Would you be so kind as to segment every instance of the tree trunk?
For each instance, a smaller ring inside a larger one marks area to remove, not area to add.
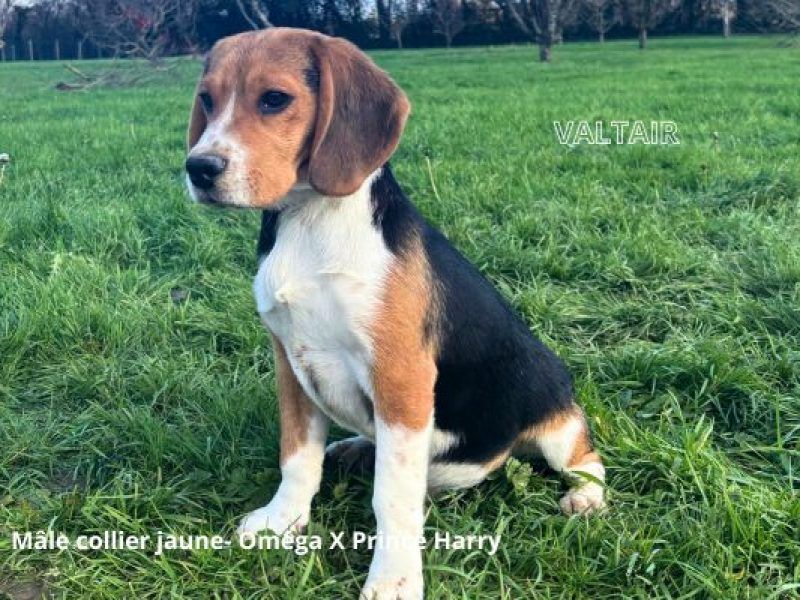
[[[605,32],[602,30],[600,30],[599,33],[599,43],[604,43],[605,41]]]
[[[559,27],[558,20],[558,16],[555,10],[551,9],[549,12],[548,19],[547,32],[550,46],[555,43],[561,43],[563,39],[562,33]]]
[[[554,17],[551,4],[549,0],[536,0],[534,8],[533,23],[535,32],[536,40],[539,47],[539,58],[541,62],[550,62],[553,39],[557,24],[557,20]]]
[[[539,58],[541,62],[550,62],[551,58],[551,46],[544,37],[539,43]]]
[[[647,30],[645,27],[641,27],[639,33],[639,48],[641,49],[645,49],[647,45]]]
[[[725,38],[729,38],[731,35],[731,17],[730,10],[727,6],[723,8],[723,34]]]
[[[385,0],[376,0],[376,4],[375,2],[378,21],[379,39],[382,47],[386,47],[390,44],[391,35],[390,31],[391,25],[391,4],[387,5]]]

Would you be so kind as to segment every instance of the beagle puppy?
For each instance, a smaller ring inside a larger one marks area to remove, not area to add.
[[[371,599],[422,598],[423,590],[421,540],[426,491],[475,486],[513,454],[538,453],[573,485],[559,503],[565,513],[588,512],[603,507],[604,466],[592,447],[584,414],[576,404],[570,376],[562,362],[536,338],[495,289],[413,206],[394,178],[387,162],[397,146],[411,106],[401,89],[361,51],[347,41],[304,30],[276,28],[224,38],[210,52],[197,88],[188,134],[187,184],[197,202],[263,209],[259,269],[253,286],[259,315],[273,339],[280,414],[280,464],[282,481],[270,503],[243,518],[238,533],[299,531],[308,523],[312,499],[319,488],[325,454],[335,458],[374,457],[374,506],[378,538],[362,597]],[[332,421],[358,435],[326,446],[328,425]]]

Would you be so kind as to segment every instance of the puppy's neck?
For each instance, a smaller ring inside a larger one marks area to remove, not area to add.
[[[303,215],[316,214],[332,211],[336,211],[346,208],[348,204],[370,205],[372,184],[381,174],[383,168],[379,168],[367,177],[358,189],[353,193],[347,196],[328,196],[316,191],[307,181],[299,182],[275,205],[274,210],[280,211],[283,220]]]

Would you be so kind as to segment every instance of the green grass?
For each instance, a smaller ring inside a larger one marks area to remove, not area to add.
[[[415,108],[394,163],[396,174],[420,209],[497,284],[538,334],[569,363],[608,468],[610,510],[600,517],[566,519],[556,509],[562,483],[515,465],[474,490],[443,496],[430,505],[427,531],[503,533],[499,554],[431,551],[424,556],[426,585],[430,598],[796,598],[800,584],[800,116],[800,50],[779,48],[774,38],[656,40],[642,53],[631,42],[558,46],[552,66],[537,64],[533,47],[376,53],[376,59],[405,87]],[[59,597],[354,598],[367,573],[369,551],[322,551],[299,557],[289,552],[178,552],[155,558],[147,552],[11,551],[10,530],[56,529],[72,535],[119,529],[134,533],[230,533],[239,515],[265,501],[278,484],[276,411],[269,339],[256,319],[250,290],[258,214],[205,209],[187,201],[182,182],[183,140],[198,62],[184,61],[162,81],[138,88],[62,94],[51,87],[67,74],[56,64],[0,64],[0,149],[13,155],[0,188],[0,589],[13,596],[45,590]],[[570,148],[557,145],[552,120],[670,119],[679,123],[680,147],[619,146]],[[312,513],[312,532],[373,530],[370,482],[328,473]],[[182,303],[170,299],[175,288],[189,293]]]

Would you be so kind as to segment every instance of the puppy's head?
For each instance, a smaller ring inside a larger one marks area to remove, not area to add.
[[[275,28],[264,31],[246,33],[220,40],[210,52],[198,86],[189,126],[186,168],[189,189],[195,200],[263,209],[274,205],[294,188],[308,185],[326,196],[345,196],[357,190],[368,176],[388,159],[398,144],[410,106],[400,88],[363,53],[347,41],[304,30]]]

